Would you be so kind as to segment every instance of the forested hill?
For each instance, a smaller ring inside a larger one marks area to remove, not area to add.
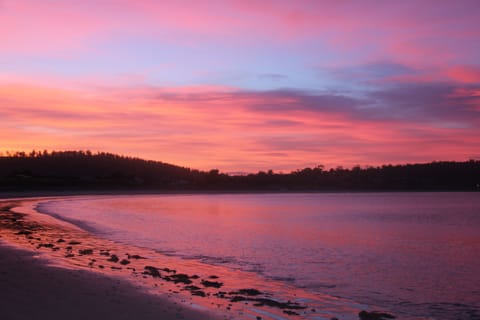
[[[388,165],[364,168],[356,167],[349,169],[339,168],[326,170],[321,166],[299,170],[289,173],[260,172],[243,176],[232,176],[221,173],[217,170],[200,171],[155,161],[151,161],[105,153],[92,153],[88,151],[45,152],[22,152],[0,156],[0,191],[73,190],[163,190],[272,191],[404,191],[451,190],[480,191],[480,161],[454,162],[436,162],[425,164]]]
[[[148,161],[136,158],[127,157],[106,153],[92,153],[88,151],[34,152],[27,154],[20,152],[7,156],[0,157],[0,185],[4,188],[19,186],[28,188],[41,187],[60,187],[75,188],[79,187],[108,188],[169,187],[175,184],[183,184],[194,181],[198,181],[206,174],[195,170],[155,161]]]

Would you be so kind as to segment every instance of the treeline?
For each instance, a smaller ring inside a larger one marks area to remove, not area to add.
[[[199,171],[155,161],[148,161],[137,158],[127,157],[103,152],[93,153],[89,151],[45,151],[39,152],[33,151],[28,154],[24,152],[8,153],[0,158],[0,188],[6,189],[11,188],[65,188],[69,189],[84,188],[109,189],[134,188],[172,187],[176,184],[185,184],[192,181],[198,181],[204,174]]]
[[[341,167],[327,170],[322,166],[307,168],[289,173],[262,172],[241,176],[227,175],[216,170],[206,171],[195,170],[156,161],[149,161],[107,153],[93,153],[89,151],[81,151],[41,152],[33,151],[29,153],[22,152],[10,153],[0,156],[0,191],[71,190],[177,190],[262,191],[367,191],[480,190],[480,161],[471,160],[464,162],[434,162],[426,164],[388,165],[374,167],[345,169]]]

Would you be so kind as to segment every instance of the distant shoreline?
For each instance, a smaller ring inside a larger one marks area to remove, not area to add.
[[[289,191],[281,190],[276,191],[274,190],[205,190],[70,190],[65,190],[59,191],[50,190],[46,191],[10,191],[6,192],[0,191],[0,200],[17,199],[24,199],[42,197],[86,196],[93,196],[97,195],[101,196],[144,195],[191,195],[213,194],[224,195],[233,194],[338,194],[385,193],[473,193],[480,192],[480,190],[332,190],[328,191],[312,190],[293,190]]]
[[[171,192],[197,192],[210,193],[227,192],[231,193],[260,192],[381,192],[414,191],[480,191],[480,161],[473,160],[461,162],[447,161],[424,163],[390,165],[344,168],[340,166],[328,169],[321,165],[296,170],[288,173],[278,172],[271,170],[243,175],[230,175],[215,169],[204,171],[182,167],[157,161],[150,161],[105,153],[94,154],[80,151],[51,152],[26,154],[18,153],[8,156],[0,156],[0,192],[57,192],[62,189],[70,192],[81,193],[86,190],[90,192],[166,193]]]

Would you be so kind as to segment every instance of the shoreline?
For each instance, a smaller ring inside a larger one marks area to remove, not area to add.
[[[86,295],[96,296],[95,301],[103,301],[114,296],[116,300],[140,315],[132,318],[147,319],[152,312],[163,319],[245,319],[268,320],[304,319],[345,320],[384,320],[393,316],[380,307],[325,293],[305,291],[304,287],[262,277],[260,273],[189,259],[148,248],[112,241],[97,235],[80,223],[41,210],[41,204],[51,201],[66,201],[81,197],[114,196],[119,194],[91,194],[85,195],[64,195],[24,198],[0,199],[0,262],[5,261],[10,264],[11,260],[2,260],[4,256],[16,251],[15,256],[25,257],[20,262],[29,266],[41,263],[41,271],[60,283],[76,281],[80,272],[85,283],[96,283],[92,279],[100,281],[104,295],[93,290],[86,293],[69,285],[72,295],[80,299]],[[12,286],[29,288],[30,284],[18,274]],[[57,292],[62,289],[47,287],[39,297],[48,297],[50,291]],[[1,269],[0,282],[8,283],[8,274]],[[124,319],[116,316],[114,305],[109,304],[113,318]],[[151,310],[139,301],[146,300],[155,308]],[[12,307],[6,298],[4,302],[6,308]],[[75,308],[73,299],[68,307]],[[129,292],[118,295],[118,286],[122,292]],[[406,319],[418,319],[409,315]],[[19,308],[19,304],[13,304],[15,309]],[[88,298],[84,303],[92,303]],[[23,296],[19,290],[17,296]],[[145,311],[146,316],[139,316]]]
[[[11,320],[22,319],[46,319],[57,320],[70,319],[74,320],[89,319],[116,319],[120,320],[137,319],[151,320],[156,319],[220,319],[212,314],[190,308],[163,298],[145,293],[124,280],[113,278],[82,270],[72,270],[50,266],[43,259],[39,259],[35,253],[6,245],[0,241],[0,281],[2,288],[0,295],[0,308],[2,312],[2,318]]]
[[[95,272],[79,264],[70,266],[41,249],[54,248],[47,245],[26,246],[24,241],[15,241],[14,237],[28,239],[40,235],[44,237],[47,231],[50,218],[39,221],[31,220],[23,213],[19,213],[14,209],[26,202],[30,204],[49,200],[54,198],[6,200],[0,201],[0,282],[3,290],[0,290],[0,308],[5,319],[79,319],[153,319],[222,319],[219,315],[198,306],[183,304],[166,295],[151,294],[143,287],[116,275]],[[59,232],[67,232],[64,228],[68,223],[61,222],[57,227]],[[85,231],[72,229],[68,231],[81,233]],[[45,237],[42,241],[48,241]]]
[[[44,201],[65,198],[61,197],[4,200],[0,201],[0,258],[6,253],[18,250],[16,256],[26,257],[19,263],[34,269],[31,263],[43,263],[40,270],[59,282],[66,283],[75,280],[78,272],[89,275],[82,278],[85,283],[92,283],[91,278],[100,279],[106,295],[99,294],[96,299],[102,301],[115,294],[115,290],[106,288],[114,281],[120,281],[127,292],[137,291],[131,295],[147,295],[160,304],[151,312],[166,312],[162,319],[284,319],[358,319],[358,312],[366,306],[356,305],[330,296],[320,297],[311,295],[298,288],[288,288],[289,297],[277,295],[285,289],[285,284],[264,281],[255,274],[178,258],[161,254],[152,250],[120,244],[100,238],[68,222],[39,212],[35,210],[36,205]],[[29,283],[18,274],[12,279],[19,282],[15,287],[24,286],[28,292]],[[81,299],[88,294],[75,289],[75,286],[67,286],[73,295]],[[142,310],[133,298],[131,308],[137,312]],[[39,296],[48,297],[50,289],[62,291],[57,288],[49,288]],[[14,247],[6,250],[1,243],[6,243]],[[70,307],[75,309],[74,300],[70,300]],[[129,302],[123,299],[122,305],[128,306]],[[15,292],[21,298],[23,290]],[[110,305],[111,311],[115,314],[114,305]],[[0,275],[9,279],[8,273]],[[46,259],[35,259],[36,255]],[[21,307],[17,303],[13,309]],[[34,292],[42,291],[36,287]],[[147,306],[144,312],[150,312]],[[9,308],[10,302],[4,307]]]
[[[117,196],[140,195],[219,195],[252,194],[370,194],[374,193],[385,194],[394,193],[396,194],[407,193],[476,193],[480,190],[193,190],[147,190],[64,190],[60,191],[56,190],[48,191],[0,191],[0,201],[17,200],[26,200],[34,198],[59,198],[75,196]]]

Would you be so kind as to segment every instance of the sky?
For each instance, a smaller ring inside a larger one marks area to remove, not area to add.
[[[288,171],[321,165],[328,168],[438,161],[480,159],[480,5],[478,1],[451,0],[391,1],[379,0],[337,1],[227,0],[213,1],[75,0],[0,0],[0,152],[42,150],[83,150],[100,151],[161,161],[203,170],[216,168],[224,172]]]

